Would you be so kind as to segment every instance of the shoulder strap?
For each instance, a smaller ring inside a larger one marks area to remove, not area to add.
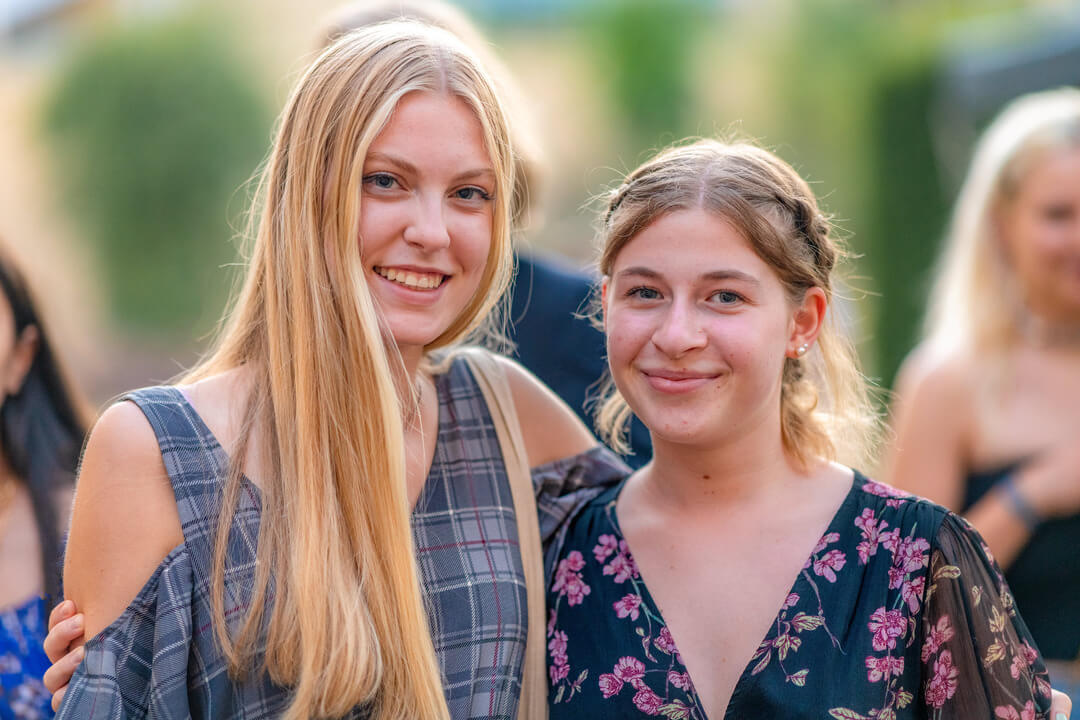
[[[472,371],[488,406],[499,441],[511,490],[517,524],[519,544],[525,578],[528,607],[527,641],[518,716],[518,720],[546,720],[548,711],[544,621],[545,592],[542,554],[536,500],[519,420],[504,369],[493,354],[480,348],[469,348],[458,351]]]

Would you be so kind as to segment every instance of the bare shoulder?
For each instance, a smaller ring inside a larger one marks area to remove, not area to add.
[[[65,561],[65,592],[86,615],[86,636],[91,637],[109,625],[125,609],[160,563],[172,549],[183,542],[183,535],[172,489],[153,430],[139,408],[129,401],[111,406],[100,418],[92,431],[83,456],[73,504],[71,526]]]
[[[973,377],[977,369],[966,354],[938,349],[924,344],[919,346],[906,358],[899,371],[896,384],[896,397],[899,402],[915,401],[935,406],[954,407],[955,401],[970,401],[973,384]]]
[[[515,361],[499,356],[498,360],[505,370],[510,388],[520,421],[530,465],[535,467],[558,459],[585,452],[599,443],[581,420],[564,401],[530,372]]]

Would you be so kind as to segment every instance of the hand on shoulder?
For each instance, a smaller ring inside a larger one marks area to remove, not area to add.
[[[597,445],[598,441],[568,405],[529,371],[513,360],[498,355],[498,360],[505,370],[520,422],[530,466],[534,467],[584,452]]]
[[[86,638],[90,638],[108,626],[130,603],[160,563],[172,549],[183,542],[183,534],[170,481],[162,459],[155,434],[141,410],[132,402],[121,402],[110,407],[100,418],[92,431],[83,456],[73,504],[71,526],[64,564],[65,593],[85,615]]]

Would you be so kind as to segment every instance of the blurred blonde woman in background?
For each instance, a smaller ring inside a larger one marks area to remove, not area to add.
[[[1047,659],[1054,686],[1074,694],[1080,690],[1080,671],[1075,661],[1080,649],[1080,475],[1080,257],[1080,90],[1063,89],[1024,96],[1008,106],[981,137],[959,197],[929,303],[924,340],[905,362],[897,386],[893,415],[896,437],[888,479],[897,486],[928,497],[966,515],[984,537],[1005,571],[1019,608]]]
[[[466,361],[431,354],[497,326],[497,304],[509,281],[514,154],[498,91],[471,52],[450,33],[414,22],[392,22],[346,34],[333,43],[304,74],[284,111],[261,186],[256,242],[246,280],[214,351],[178,385],[136,390],[106,412],[92,433],[83,460],[65,569],[67,593],[85,616],[85,660],[77,650],[56,670],[61,677],[82,659],[63,698],[59,717],[416,718],[517,717],[528,630],[522,535],[492,412]],[[526,467],[537,467],[537,493],[560,494],[580,464],[597,483],[621,467],[557,398],[515,364],[495,360],[502,369],[518,412],[531,420],[522,429]],[[580,453],[545,474],[548,462]],[[555,524],[561,508],[551,505],[547,517]]]

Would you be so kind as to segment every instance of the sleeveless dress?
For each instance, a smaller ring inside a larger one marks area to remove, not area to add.
[[[43,685],[42,677],[50,665],[42,646],[47,630],[47,610],[45,598],[35,597],[21,605],[0,610],[0,720],[46,720],[53,717],[51,706],[51,695]]]
[[[142,389],[125,397],[138,405],[153,427],[175,494],[186,541],[169,553],[128,608],[107,628],[86,643],[87,654],[71,681],[58,715],[59,719],[152,718],[163,720],[187,718],[242,719],[278,717],[290,699],[289,689],[273,685],[264,674],[255,674],[233,683],[213,635],[210,612],[213,529],[228,463],[226,454],[179,389],[169,387]],[[431,626],[452,718],[512,719],[516,716],[527,627],[526,597],[511,493],[491,417],[475,379],[460,359],[435,379],[439,402],[439,427],[433,464],[411,518]],[[574,492],[583,483],[613,482],[625,469],[609,451],[599,447],[579,456],[533,470],[543,534],[552,536],[566,515],[596,493],[597,489]],[[234,629],[251,597],[260,512],[259,489],[245,479],[238,508],[232,519],[226,571],[226,619]],[[365,708],[357,708],[351,717],[366,717]]]
[[[1040,525],[1005,573],[1017,605],[1041,650],[1047,659],[1071,662],[1080,657],[1080,562],[1080,514],[1066,517],[1049,519]],[[965,489],[965,511],[1020,468],[1027,460],[992,469],[969,473]],[[1080,696],[1080,668],[1075,665],[1067,672],[1057,672],[1063,668],[1051,663],[1050,672],[1054,688],[1065,692],[1075,699]]]
[[[1048,716],[1051,694],[1042,661],[995,564],[975,531],[959,517],[934,504],[856,475],[851,488],[784,599],[756,652],[746,662],[724,716],[728,720],[763,718],[865,720],[928,718],[1030,720]],[[622,484],[605,490],[575,517],[561,549],[548,595],[548,637],[551,720],[586,718],[594,720],[649,716],[702,720],[707,718],[677,645],[620,529],[615,507]]]

